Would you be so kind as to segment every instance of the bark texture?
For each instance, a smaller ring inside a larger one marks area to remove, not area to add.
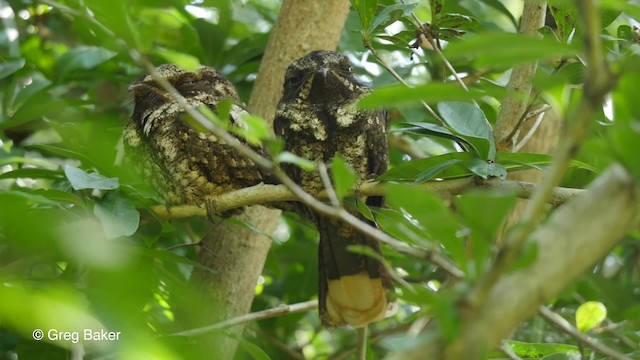
[[[281,95],[285,69],[293,60],[302,56],[314,49],[335,50],[349,11],[349,1],[345,0],[314,1],[310,0],[284,0],[277,20],[272,31],[249,103],[249,113],[261,116],[271,123],[275,113],[275,109]],[[250,309],[255,293],[255,286],[262,269],[271,244],[270,240],[265,236],[231,224],[224,223],[213,228],[202,242],[203,247],[211,251],[200,251],[198,262],[220,273],[196,271],[193,275],[193,281],[199,283],[203,290],[202,295],[207,304],[207,311],[203,312],[202,323],[208,324],[246,314]],[[250,206],[238,217],[243,221],[253,225],[267,234],[271,234],[275,228],[281,211],[258,206]],[[210,346],[211,359],[231,359],[237,350],[238,342],[227,336],[220,334],[212,334],[205,340]],[[232,330],[237,334],[241,334],[244,326],[238,326]]]
[[[305,0],[283,0],[279,16],[271,34],[248,105],[249,112],[262,117],[271,123],[274,117],[277,104],[282,94],[282,87],[285,71],[288,65],[294,60],[305,55],[313,50],[335,50],[346,21],[350,5],[349,0],[325,0],[321,1]]]

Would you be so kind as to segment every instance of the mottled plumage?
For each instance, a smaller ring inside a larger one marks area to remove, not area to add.
[[[144,75],[130,86],[135,102],[133,114],[124,131],[124,142],[127,156],[142,176],[144,181],[150,184],[165,200],[168,204],[188,204],[199,205],[205,203],[206,197],[254,185],[262,181],[262,176],[254,163],[244,157],[214,135],[201,132],[188,125],[185,121],[188,115],[175,99],[168,93],[149,75]],[[162,65],[155,70],[164,78],[183,96],[192,107],[208,106],[215,114],[219,101],[228,100],[233,103],[229,121],[229,127],[243,127],[241,116],[246,113],[238,104],[239,98],[236,90],[232,84],[212,68],[202,67],[195,71],[185,71],[174,65]]]
[[[349,61],[343,54],[327,51],[315,51],[291,63],[286,72],[283,96],[278,106],[274,124],[276,133],[286,141],[286,150],[304,158],[319,162],[329,163],[338,153],[352,166],[360,180],[372,179],[387,169],[388,149],[385,134],[386,114],[382,112],[359,111],[355,104],[371,90],[354,79]],[[319,300],[321,320],[325,326],[348,325],[358,327],[383,318],[389,307],[387,294],[392,285],[385,267],[378,261],[370,257],[348,251],[347,247],[351,245],[367,246],[380,253],[378,243],[357,232],[347,224],[319,216],[304,206],[299,206],[298,211],[302,216],[315,223],[320,234],[319,267],[320,271]],[[318,172],[304,171],[294,165],[284,164],[282,169],[308,192],[313,194],[325,189]],[[382,197],[370,197],[366,201],[367,205],[382,206]]]

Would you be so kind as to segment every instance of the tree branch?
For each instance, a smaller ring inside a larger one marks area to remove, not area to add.
[[[258,184],[252,187],[245,188],[216,196],[209,199],[211,208],[219,213],[249,205],[288,201],[297,201],[297,197],[290,189],[283,185]],[[477,179],[472,177],[424,183],[415,187],[429,191],[446,193],[454,195],[461,194],[473,188],[512,191],[520,198],[529,198],[537,185],[529,182],[493,179],[485,182],[478,183]],[[163,205],[151,206],[151,210],[160,217],[166,219],[172,219],[196,216],[207,217],[207,210],[204,206],[182,205],[167,207]],[[354,191],[347,195],[352,195],[373,196],[383,196],[387,194],[385,184],[375,181],[368,181],[363,183]],[[559,187],[554,189],[551,198],[547,201],[552,205],[557,206],[581,194],[585,190]],[[316,196],[320,199],[327,199],[327,195],[325,190]]]
[[[544,225],[540,227],[528,237],[528,242],[538,250],[534,262],[525,268],[503,275],[487,294],[485,306],[474,308],[467,303],[460,303],[460,310],[464,317],[460,322],[461,328],[457,338],[447,344],[436,337],[431,337],[413,349],[395,354],[391,359],[478,359],[480,354],[499,345],[502,339],[509,336],[513,329],[536,312],[540,306],[554,297],[612,249],[628,231],[640,224],[640,185],[619,165],[614,165],[597,178],[582,195],[568,202],[555,211]],[[607,205],[606,211],[602,211],[602,203]]]
[[[539,315],[549,322],[554,326],[563,332],[573,337],[581,343],[599,353],[606,356],[607,358],[617,360],[630,360],[632,359],[616,351],[581,332],[574,328],[568,321],[545,306],[541,306],[539,309]]]
[[[577,152],[580,144],[592,122],[596,113],[601,107],[605,94],[612,89],[616,82],[615,78],[611,76],[604,60],[593,60],[595,54],[602,55],[602,41],[600,37],[600,19],[599,12],[593,0],[577,1],[587,28],[584,40],[588,59],[592,59],[587,65],[586,81],[584,87],[584,94],[577,109],[567,121],[568,125],[561,142],[554,156],[554,160],[548,169],[542,182],[535,190],[526,206],[521,219],[522,226],[515,227],[507,236],[504,247],[500,249],[494,265],[469,294],[468,301],[474,307],[481,307],[485,305],[487,295],[499,277],[503,275],[520,255],[528,236],[538,223],[545,209],[544,205],[551,196],[555,187],[559,184],[567,169],[571,160]]]
[[[532,80],[537,68],[537,62],[521,65],[514,67],[506,90],[509,95],[504,99],[501,105],[495,128],[495,135],[497,147],[502,150],[511,148],[510,143],[512,135],[520,124],[520,120],[527,106],[532,87]],[[538,36],[537,30],[544,26],[546,10],[546,1],[534,0],[527,0],[524,5],[523,14],[521,21],[520,33],[529,36]]]

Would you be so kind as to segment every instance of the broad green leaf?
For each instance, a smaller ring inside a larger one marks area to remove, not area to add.
[[[18,59],[1,63],[0,64],[0,79],[6,78],[19,70],[23,68],[26,62],[24,58],[18,58]]]
[[[13,179],[20,178],[43,179],[63,179],[64,177],[60,171],[50,170],[46,169],[30,168],[23,168],[15,170],[0,174],[0,179]]]
[[[487,95],[486,93],[475,89],[465,90],[458,85],[453,83],[441,83],[433,82],[411,88],[407,87],[402,84],[395,84],[382,87],[376,89],[370,94],[365,97],[359,102],[359,106],[366,109],[370,109],[386,107],[392,107],[396,108],[420,103],[422,101],[429,103],[435,103],[443,101],[467,101],[477,99]]]
[[[75,190],[89,189],[110,190],[117,189],[119,186],[119,182],[118,178],[107,178],[97,173],[88,173],[78,168],[69,166],[65,166],[64,172],[66,176]]]
[[[463,138],[473,145],[479,156],[484,160],[494,160],[495,156],[495,146],[492,128],[481,109],[477,105],[463,102],[440,102],[437,107],[440,114],[443,119],[451,128],[455,134]]]
[[[594,301],[589,301],[580,305],[577,310],[575,315],[576,319],[576,327],[580,332],[585,333],[600,325],[606,318],[607,314],[607,310],[604,304],[600,302]]]
[[[456,61],[466,59],[472,59],[477,66],[484,67],[509,67],[514,65],[557,57],[576,55],[580,51],[577,47],[555,41],[547,38],[539,39],[534,37],[507,33],[482,33],[449,44],[444,50],[445,54],[450,61]],[[510,44],[504,47],[503,44]]]
[[[112,239],[124,236],[129,236],[135,233],[138,228],[140,220],[140,215],[131,202],[116,192],[109,192],[102,200],[95,203],[94,210],[94,215],[99,219],[102,224],[105,234],[108,239]]]
[[[54,145],[42,144],[35,144],[24,147],[30,149],[35,149],[43,152],[48,153],[66,158],[76,159],[81,161],[86,164],[93,164],[91,160],[84,155],[78,152]]]
[[[77,47],[67,52],[61,56],[57,63],[58,65],[58,72],[62,75],[72,74],[75,71],[92,69],[116,56],[117,53],[103,48],[95,47]]]
[[[186,53],[180,52],[165,48],[161,48],[157,47],[159,48],[155,48],[155,52],[161,57],[167,61],[165,62],[172,63],[178,65],[186,70],[191,71],[195,70],[201,66],[200,62],[198,58],[192,55]]]
[[[487,179],[491,177],[497,177],[501,179],[506,179],[507,173],[506,169],[500,164],[490,161],[486,161],[476,158],[460,163],[466,167],[472,172],[476,175],[484,179]]]
[[[380,176],[377,180],[384,181],[415,181],[432,168],[438,166],[442,163],[453,160],[466,161],[470,161],[476,157],[472,153],[466,152],[460,152],[456,153],[450,153],[423,159],[410,160],[392,168]],[[553,161],[553,156],[542,154],[518,153],[497,153],[495,162],[501,165],[508,171],[512,171],[523,170],[548,165]],[[455,163],[446,167],[443,171],[439,172],[437,178],[442,179],[451,179],[475,175],[469,168],[460,163]],[[571,167],[583,169],[591,171],[596,171],[593,167],[582,162],[573,160],[570,164]]]
[[[356,183],[357,177],[352,167],[340,156],[336,156],[332,161],[331,171],[332,169],[333,182],[335,189],[336,194],[340,202],[348,192],[353,188]]]
[[[263,140],[271,139],[271,132],[266,122],[260,117],[247,114],[240,119],[246,127],[242,127],[237,130],[233,128],[232,129],[245,139],[250,143],[255,145],[259,145]]]
[[[510,10],[505,7],[505,6],[501,1],[497,0],[484,0],[484,3],[489,6],[497,10],[509,18],[513,25],[516,30],[519,26],[518,22],[513,15]]]
[[[428,181],[432,179],[450,167],[454,165],[462,163],[462,160],[456,159],[452,159],[450,160],[444,161],[434,166],[427,169],[418,175],[415,180],[416,183],[422,183]]]
[[[351,2],[356,11],[358,15],[363,29],[369,29],[372,22],[375,16],[377,10],[378,0],[351,0]]]
[[[378,209],[370,209],[375,215],[375,221],[385,232],[409,244],[424,246],[433,245],[433,241],[438,239],[433,239],[427,231],[422,227],[409,219],[400,211],[388,208],[382,208]]]
[[[36,286],[33,281],[26,280],[22,281],[14,280],[9,284],[0,286],[0,297],[2,301],[0,305],[0,314],[5,324],[9,325],[25,338],[31,339],[35,329],[44,330],[45,334],[41,341],[49,341],[57,346],[71,347],[71,341],[50,341],[46,333],[50,329],[60,329],[60,331],[77,331],[77,329],[106,329],[90,310],[85,294],[70,286],[64,286],[62,282],[47,281],[47,286]]]
[[[438,242],[448,251],[459,266],[464,268],[466,264],[466,256],[464,242],[458,235],[459,227],[457,221],[450,211],[444,204],[442,198],[435,194],[421,189],[417,189],[413,186],[401,184],[390,184],[387,189],[388,190],[387,201],[388,206],[411,216],[412,220],[417,221],[420,227],[424,228],[429,235],[432,241]]]
[[[379,30],[383,30],[387,26],[393,23],[399,19],[403,17],[408,16],[419,3],[413,3],[411,4],[397,4],[385,6],[375,17],[368,28],[366,33],[372,34]]]
[[[464,222],[469,228],[470,232],[467,238],[476,269],[475,274],[481,274],[484,268],[485,263],[490,257],[491,251],[495,241],[496,236],[500,230],[503,222],[516,201],[516,195],[508,192],[488,191],[471,191],[455,198],[456,207]]]
[[[390,132],[407,132],[419,134],[426,134],[458,141],[464,142],[465,140],[460,137],[455,135],[449,130],[441,126],[432,123],[422,122],[408,122],[406,123],[400,123],[397,128],[392,129]]]
[[[278,163],[289,163],[294,164],[305,170],[310,171],[317,169],[317,165],[315,162],[305,159],[287,151],[286,151],[277,155],[274,160]]]
[[[580,350],[577,346],[564,344],[552,343],[529,343],[511,340],[506,342],[512,349],[517,356],[524,358],[539,358],[556,353],[572,353],[574,352],[579,354]]]
[[[442,170],[438,169],[437,178],[446,179],[464,177],[473,175],[473,173],[467,168],[457,162],[470,160],[474,158],[474,154],[467,152],[458,152],[445,154],[428,158],[408,161],[392,168],[380,176],[377,180],[384,181],[417,181],[418,178],[427,178],[430,174],[432,168],[437,167],[442,167],[442,163],[449,162]]]

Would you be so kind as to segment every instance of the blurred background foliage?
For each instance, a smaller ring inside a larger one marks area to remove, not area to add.
[[[134,49],[155,64],[176,63],[188,69],[207,64],[220,70],[237,86],[245,102],[248,98],[280,4],[279,0],[61,1],[0,0],[0,353],[0,359],[199,359],[198,337],[169,337],[180,328],[181,310],[197,317],[199,309],[190,305],[190,274],[195,264],[196,243],[206,229],[204,219],[161,220],[148,210],[159,199],[127,169],[118,166],[121,131],[133,107],[126,87],[143,73],[132,57]],[[511,66],[540,58],[531,107],[546,102],[562,116],[574,110],[585,65],[579,57],[581,26],[570,2],[554,0],[541,41],[528,42],[514,36],[522,10],[521,1],[487,0],[422,1],[414,4],[384,0],[354,3],[338,49],[349,55],[360,78],[381,89],[375,101],[389,106],[392,134],[402,136],[403,145],[391,149],[391,170],[386,179],[426,181],[435,178],[504,176],[506,170],[545,166],[549,157],[510,158],[490,155],[495,149],[489,124],[495,123]],[[376,214],[382,229],[406,242],[441,250],[467,275],[463,285],[438,291],[448,276],[429,263],[385,249],[388,261],[409,284],[397,288],[399,310],[396,315],[371,327],[370,357],[374,358],[412,343],[405,334],[415,320],[427,315],[437,318],[444,334],[454,335],[458,326],[454,301],[485,269],[495,251],[493,241],[516,197],[511,193],[475,192],[447,199],[418,189],[411,182],[390,187],[387,207]],[[602,1],[603,36],[611,66],[624,75],[600,114],[563,185],[582,188],[613,161],[620,161],[640,180],[639,104],[635,87],[640,82],[638,18],[640,6],[624,1]],[[620,352],[640,356],[640,244],[637,232],[624,239],[614,251],[553,301],[553,308],[574,323],[577,309],[587,300],[601,303],[585,312],[599,320],[582,329]],[[255,311],[317,297],[316,231],[287,213],[273,239],[274,243],[256,290]],[[351,329],[321,330],[316,312],[280,316],[249,325],[236,358],[353,358],[356,339]],[[537,316],[515,331],[513,349],[522,357],[568,359],[584,349]],[[87,342],[83,348],[71,341],[33,341],[32,332],[36,329],[70,331],[87,328],[121,332],[120,340]],[[453,81],[437,53],[417,40],[414,14],[439,39],[457,72],[470,80],[471,93],[460,92],[457,86],[445,86]],[[439,123],[418,104],[420,98],[434,105],[444,100],[476,100],[481,110],[466,117],[467,104],[445,103],[436,106],[446,123]],[[366,44],[415,89],[406,90],[374,59]],[[452,138],[481,150],[469,158]],[[496,160],[496,167],[479,166],[474,160]],[[448,154],[434,163],[428,159]],[[475,249],[470,255],[464,241]],[[507,357],[497,351],[491,358]]]

